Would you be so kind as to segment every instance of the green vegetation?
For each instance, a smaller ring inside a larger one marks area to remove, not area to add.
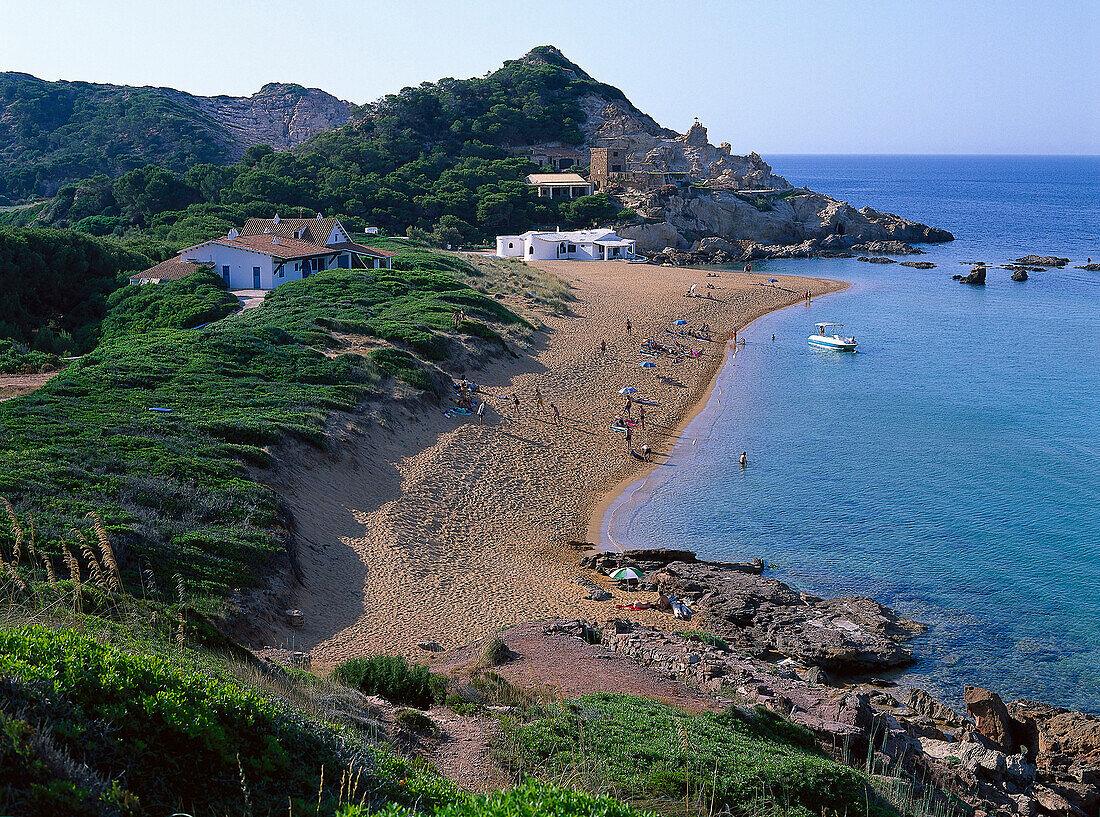
[[[233,588],[251,586],[287,548],[286,521],[278,496],[250,475],[249,466],[265,466],[271,457],[263,448],[287,436],[322,446],[328,414],[353,409],[364,396],[379,392],[385,368],[370,359],[340,352],[338,333],[357,333],[397,345],[388,362],[407,367],[412,382],[449,353],[441,331],[453,331],[452,314],[460,307],[471,317],[459,331],[504,342],[497,329],[523,329],[523,322],[497,302],[461,284],[453,271],[458,259],[420,254],[403,263],[409,271],[330,272],[280,286],[259,306],[193,331],[177,329],[226,312],[231,305],[215,276],[200,272],[169,285],[124,288],[113,299],[102,343],[35,393],[0,405],[0,496],[8,496],[20,514],[31,517],[57,556],[57,542],[94,510],[118,539],[119,562],[127,576],[147,569],[161,588],[173,587],[178,574],[201,608],[213,611]]]
[[[505,735],[499,747],[501,758],[515,773],[553,780],[570,779],[580,788],[596,793],[617,793],[629,801],[665,811],[677,800],[682,811],[706,814],[729,808],[733,814],[802,817],[850,813],[890,815],[896,813],[890,806],[877,805],[863,774],[826,758],[817,748],[811,733],[764,709],[747,714],[735,708],[719,713],[689,715],[662,703],[630,696],[599,694],[543,708],[530,720],[505,721]]]
[[[730,652],[730,648],[727,642],[723,639],[715,634],[699,630],[685,630],[678,633],[682,637],[699,642],[726,652]]]
[[[1,131],[5,140],[0,154],[0,203],[34,195],[51,195],[63,182],[103,172],[115,176],[153,161],[178,172],[198,162],[224,162],[231,156],[220,126],[194,109],[157,89],[99,85],[83,82],[49,82],[21,73],[0,73],[0,110],[5,121]]]
[[[379,695],[396,704],[426,708],[444,699],[446,683],[442,677],[432,675],[426,666],[416,664],[410,665],[402,656],[376,656],[352,659],[342,663],[334,671],[334,677],[341,682],[366,694]]]
[[[126,280],[119,270],[145,269],[152,264],[148,257],[109,241],[70,231],[0,227],[0,338],[8,338],[42,352],[61,355],[82,352],[94,346],[107,305],[107,297]]]
[[[251,146],[238,163],[224,166],[217,159],[199,158],[184,169],[170,158],[152,166],[117,167],[62,187],[43,215],[51,224],[124,237],[143,251],[157,256],[156,244],[180,247],[220,234],[249,217],[321,211],[339,216],[353,232],[371,224],[391,234],[417,235],[439,246],[471,246],[500,233],[526,230],[535,224],[584,227],[611,220],[620,209],[605,193],[564,202],[539,199],[523,178],[538,168],[514,152],[514,147],[550,141],[579,144],[583,141],[581,100],[591,94],[629,105],[620,90],[597,82],[551,47],[541,47],[485,77],[458,80],[449,78],[408,88],[361,109],[352,125],[318,134],[290,152],[276,152],[266,145]]]
[[[237,298],[228,292],[224,281],[205,266],[201,266],[185,278],[156,285],[129,285],[114,292],[107,298],[107,315],[101,326],[101,336],[105,339],[148,332],[159,329],[189,329],[218,320],[236,311],[241,306]]]
[[[22,344],[17,343],[9,339],[0,339],[0,374],[31,374],[49,371],[56,368],[60,365],[59,357],[53,354],[32,350]]]

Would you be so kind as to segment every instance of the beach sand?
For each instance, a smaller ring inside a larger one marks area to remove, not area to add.
[[[314,664],[323,667],[359,654],[398,653],[425,658],[419,642],[436,642],[449,650],[516,623],[555,617],[605,619],[615,614],[615,604],[638,596],[613,589],[615,601],[593,602],[575,579],[582,575],[568,540],[588,541],[589,520],[609,491],[643,474],[646,467],[629,456],[622,434],[608,430],[626,400],[618,390],[633,385],[646,401],[646,429],[635,429],[633,446],[650,445],[658,461],[671,450],[677,431],[703,403],[723,359],[731,332],[769,311],[798,302],[807,289],[817,296],[847,286],[833,281],[779,275],[780,284],[764,286],[765,276],[721,271],[719,278],[707,278],[706,271],[611,262],[539,262],[538,266],[569,281],[577,299],[566,316],[539,316],[545,324],[522,359],[497,362],[468,375],[488,393],[508,398],[488,397],[484,426],[472,418],[449,419],[436,409],[344,435],[339,451],[329,456],[302,448],[298,457],[284,453],[267,481],[282,494],[294,516],[303,582],[293,602],[305,615],[305,628],[280,633],[284,646],[311,651]],[[702,360],[658,361],[655,369],[640,368],[639,343],[648,337],[666,343],[674,319],[711,326],[714,342],[683,341],[706,352]],[[713,282],[715,300],[683,296],[693,282],[701,293]],[[667,626],[667,614],[646,611],[631,617]],[[561,425],[553,423],[550,403],[561,409]],[[534,388],[544,394],[545,407],[536,406]],[[514,391],[523,402],[517,413],[510,399]]]

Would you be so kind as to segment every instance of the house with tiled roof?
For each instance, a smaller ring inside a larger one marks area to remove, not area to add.
[[[282,283],[304,279],[315,273],[335,269],[369,269],[390,268],[395,253],[359,244],[354,241],[336,218],[322,218],[319,213],[317,219],[249,219],[242,231],[232,230],[227,235],[180,250],[178,256],[130,278],[131,283],[154,283],[181,278],[203,265],[211,267],[226,283],[230,289],[272,289]]]

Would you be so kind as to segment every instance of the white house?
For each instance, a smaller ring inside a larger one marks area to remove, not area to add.
[[[537,193],[539,197],[572,199],[577,197],[591,195],[594,191],[595,186],[576,173],[551,173],[549,174],[531,174],[526,177],[526,182],[537,189]]]
[[[204,242],[181,250],[178,256],[130,278],[131,283],[151,283],[182,278],[200,265],[208,265],[221,276],[230,289],[272,289],[279,284],[305,278],[316,272],[334,269],[367,269],[390,268],[395,253],[356,244],[336,218],[322,218],[319,213],[316,219],[249,219],[241,232],[232,229],[227,236]]]
[[[599,228],[587,230],[560,232],[529,231],[521,235],[507,236],[498,236],[496,256],[504,258],[522,258],[526,260],[553,260],[564,259],[587,260],[631,260],[635,258],[635,240],[620,238],[613,230]]]

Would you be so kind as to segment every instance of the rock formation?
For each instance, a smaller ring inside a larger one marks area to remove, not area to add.
[[[1015,259],[1016,263],[1026,265],[1045,267],[1056,267],[1060,268],[1069,263],[1070,259],[1050,256],[1027,255],[1021,258]]]
[[[983,285],[986,283],[986,277],[987,271],[985,266],[975,266],[967,275],[956,275],[952,277],[964,284]]]
[[[1029,276],[1027,270],[1023,269],[1018,269],[1013,271],[1011,275],[1011,280],[1018,282],[1023,282],[1028,280]]]
[[[919,269],[931,269],[936,268],[936,264],[932,262],[922,261],[919,262],[907,261],[905,262],[900,262],[900,266],[902,266]]]
[[[612,183],[609,190],[644,219],[644,224],[623,226],[618,232],[635,240],[640,253],[658,253],[667,247],[684,252],[701,239],[715,237],[742,244],[744,261],[753,258],[814,256],[847,251],[901,254],[919,253],[910,242],[940,242],[953,240],[951,233],[866,207],[859,209],[823,194],[794,186],[780,176],[758,155],[735,156],[727,143],[717,147],[709,143],[706,128],[697,122],[683,135],[670,135],[649,119],[642,120],[623,106],[630,103],[605,103],[601,109],[588,113],[592,121],[585,125],[587,138],[592,145],[613,143],[627,151],[629,167],[686,175],[694,185],[672,185],[642,190]],[[746,251],[745,241],[757,246]]]

